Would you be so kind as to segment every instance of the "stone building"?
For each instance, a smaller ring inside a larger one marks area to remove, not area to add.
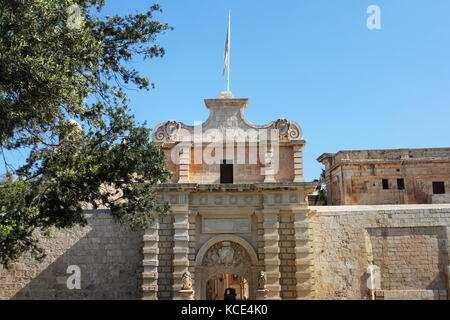
[[[334,153],[324,153],[317,160],[325,165],[325,182],[327,186],[327,200],[329,205],[361,205],[450,203],[450,148],[429,148],[425,149],[370,150],[341,151]]]
[[[188,126],[176,121],[168,121],[155,127],[153,140],[165,150],[169,167],[174,174],[169,182],[155,186],[161,200],[171,203],[171,212],[147,230],[133,231],[116,223],[106,210],[86,210],[88,225],[64,230],[52,229],[52,239],[42,238],[40,243],[46,250],[47,256],[41,264],[27,254],[14,263],[9,270],[0,268],[0,299],[223,299],[227,292],[234,291],[238,299],[448,299],[450,286],[449,276],[450,204],[436,203],[432,204],[308,206],[307,197],[314,189],[315,183],[303,182],[303,150],[305,143],[300,126],[295,122],[281,118],[266,125],[255,125],[246,120],[244,112],[249,100],[234,98],[227,92],[218,99],[204,100],[211,114],[205,123]],[[350,199],[358,203],[369,200],[368,196],[355,193],[356,186],[378,187],[387,194],[398,186],[397,179],[404,179],[405,198],[412,202],[424,202],[432,192],[432,182],[445,181],[444,188],[448,193],[448,164],[445,160],[446,149],[363,151],[321,155],[320,160],[327,165],[327,180],[335,182],[330,199]],[[78,268],[80,285],[77,289],[68,285]],[[382,190],[382,179],[387,179],[390,190]],[[390,199],[400,199],[394,194]]]
[[[163,200],[171,204],[171,216],[164,218],[144,235],[144,253],[143,294],[145,299],[169,298],[178,299],[191,298],[202,299],[223,297],[223,288],[232,286],[220,283],[232,278],[241,282],[249,296],[241,298],[265,298],[276,299],[309,298],[311,293],[310,274],[310,242],[304,235],[309,227],[306,221],[307,208],[306,197],[314,188],[316,184],[303,181],[303,149],[305,145],[300,126],[293,121],[279,119],[266,125],[254,125],[244,117],[244,110],[248,105],[248,99],[236,99],[228,92],[224,92],[219,99],[208,99],[204,101],[211,114],[205,123],[189,126],[172,120],[155,126],[153,140],[166,151],[168,167],[174,173],[170,182],[158,185],[157,189]],[[182,289],[183,283],[182,278],[188,271],[192,280],[191,292]],[[258,287],[257,279],[261,271],[265,271],[264,288]]]

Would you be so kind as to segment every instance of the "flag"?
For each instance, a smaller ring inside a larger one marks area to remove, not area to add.
[[[225,48],[224,61],[224,65],[223,74],[221,75],[225,75],[225,72],[229,72],[230,56],[230,11],[229,13],[229,17],[227,33],[226,40]]]

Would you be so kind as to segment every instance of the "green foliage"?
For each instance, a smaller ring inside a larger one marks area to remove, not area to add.
[[[38,224],[45,223],[46,218],[42,216],[36,207],[28,207],[27,202],[29,194],[27,184],[22,181],[13,181],[12,177],[8,176],[0,187],[0,261],[4,262],[9,260],[18,258],[23,251],[28,250],[38,259],[42,259],[42,250],[37,247],[35,239],[32,238],[32,234]]]
[[[319,180],[314,180],[318,183],[315,190],[317,191],[317,197],[315,201],[315,205],[316,204],[319,202],[326,204],[327,202],[327,196],[325,179],[326,175],[325,169],[322,168],[322,169]]]
[[[51,227],[64,228],[86,223],[81,213],[83,206],[107,207],[118,221],[143,229],[150,224],[157,214],[165,214],[168,209],[167,205],[158,203],[152,186],[159,181],[164,182],[169,176],[163,152],[150,142],[150,131],[144,124],[138,125],[128,110],[127,87],[148,90],[153,84],[129,65],[134,56],[147,58],[162,57],[165,51],[155,43],[157,36],[172,28],[153,19],[154,14],[162,10],[155,4],[146,12],[124,16],[101,16],[104,0],[1,0],[0,8],[0,152],[21,148],[31,151],[24,167],[14,170],[5,162],[10,175],[0,183],[0,263],[5,265],[29,249],[36,257],[43,257],[32,232],[44,232]],[[77,28],[70,25],[74,12],[69,10],[71,5],[77,5],[81,14]]]

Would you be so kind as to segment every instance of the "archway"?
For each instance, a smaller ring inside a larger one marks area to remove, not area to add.
[[[207,280],[206,289],[206,300],[224,300],[226,291],[229,290],[233,290],[236,300],[247,300],[249,297],[249,284],[247,279],[235,274],[228,273],[226,274],[218,274],[214,276]]]
[[[258,273],[261,269],[258,265],[258,261],[257,256],[252,246],[245,240],[235,235],[221,235],[212,238],[203,245],[199,251],[196,258],[195,285],[196,299],[200,299],[204,300],[210,298],[216,298],[214,294],[212,297],[207,297],[208,288],[208,285],[214,289],[215,294],[224,289],[225,284],[231,284],[230,288],[236,287],[238,283],[244,287],[240,292],[240,298],[255,299],[255,280]],[[212,282],[220,280],[222,277],[223,285],[216,282],[213,287]],[[223,293],[221,293],[217,297],[222,297]]]

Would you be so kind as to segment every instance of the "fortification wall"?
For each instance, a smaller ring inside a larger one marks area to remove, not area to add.
[[[114,222],[111,216],[105,212],[98,211],[93,214],[86,214],[88,225],[84,227],[75,227],[68,230],[61,230],[53,229],[51,238],[41,238],[40,245],[45,249],[47,256],[43,262],[39,263],[27,255],[15,262],[9,270],[4,269],[0,270],[0,299],[139,299],[141,295],[142,241],[143,233],[139,231],[133,231]],[[81,290],[67,288],[67,279],[72,273],[67,274],[67,268],[72,265],[80,267],[81,279]]]
[[[369,277],[368,266],[372,264],[380,267],[380,283],[376,293],[376,299],[447,299],[449,259],[448,245],[450,232],[450,204],[432,204],[428,205],[350,206],[333,206],[310,207],[309,232],[313,245],[312,264],[314,299],[371,299],[367,284]],[[0,299],[140,299],[142,295],[143,232],[131,230],[114,222],[109,214],[99,212],[86,215],[89,223],[87,227],[76,227],[69,230],[54,230],[52,239],[43,238],[41,243],[48,255],[41,264],[29,257],[25,256],[11,266],[11,270],[0,270]],[[281,299],[296,299],[295,259],[296,246],[293,217],[284,214],[279,216],[279,246]],[[159,220],[157,260],[157,271],[158,299],[173,299],[173,217],[169,216]],[[71,290],[67,288],[67,267],[77,265],[81,271],[81,290]],[[264,261],[264,248],[262,239],[264,231],[262,220],[258,218],[255,238],[257,242],[256,247],[260,264]],[[192,241],[199,240],[195,238],[196,221],[193,217],[189,219]],[[192,242],[189,252],[190,258],[195,259],[196,244]]]
[[[370,263],[380,267],[380,287],[376,294],[377,298],[392,299],[447,299],[449,255],[448,246],[450,227],[450,205],[397,205],[375,206],[345,206],[311,207],[311,226],[313,230],[315,291],[317,299],[370,299],[367,283],[369,276],[367,269]]]

